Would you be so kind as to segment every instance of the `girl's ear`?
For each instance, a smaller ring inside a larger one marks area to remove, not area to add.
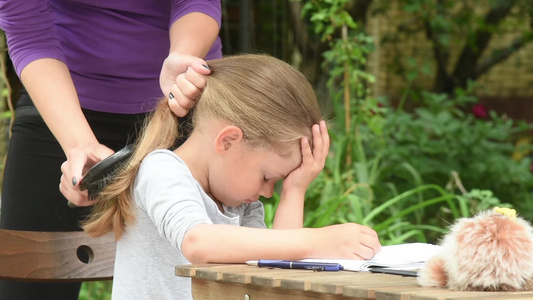
[[[233,125],[228,125],[221,129],[215,138],[214,143],[214,148],[217,153],[222,153],[239,144],[243,141],[243,134],[242,130],[238,127]]]

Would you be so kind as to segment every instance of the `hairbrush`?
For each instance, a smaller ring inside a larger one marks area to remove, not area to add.
[[[130,144],[121,149],[112,155],[99,162],[89,169],[82,179],[79,185],[80,190],[87,190],[89,200],[95,200],[103,189],[113,181],[116,174],[127,162],[133,153],[133,146]]]

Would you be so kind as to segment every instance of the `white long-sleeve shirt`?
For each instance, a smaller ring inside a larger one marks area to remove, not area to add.
[[[220,212],[216,204],[202,189],[200,185],[193,177],[185,163],[174,153],[168,150],[155,150],[144,159],[137,175],[134,187],[134,198],[136,205],[136,222],[131,226],[126,227],[126,232],[118,242],[112,296],[112,300],[151,299],[192,299],[190,279],[175,276],[175,266],[190,263],[181,253],[181,245],[186,232],[197,224],[232,224],[238,226],[265,228],[263,205],[260,201],[233,208],[224,206],[224,213]]]

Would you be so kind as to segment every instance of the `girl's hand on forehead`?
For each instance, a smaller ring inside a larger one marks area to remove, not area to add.
[[[312,126],[313,144],[313,150],[311,147],[306,137],[301,139],[302,164],[288,175],[283,184],[283,188],[295,188],[305,191],[309,185],[318,175],[323,169],[329,152],[330,142],[327,126],[325,121],[321,121],[320,124],[316,124]]]

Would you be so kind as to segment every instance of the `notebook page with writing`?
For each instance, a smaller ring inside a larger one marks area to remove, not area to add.
[[[382,251],[377,254],[370,260],[353,260],[331,259],[305,259],[302,261],[319,262],[333,262],[341,264],[346,271],[368,271],[372,267],[380,267],[393,268],[407,270],[420,269],[430,257],[436,254],[441,248],[440,246],[426,243],[408,243],[404,244],[383,246]]]

